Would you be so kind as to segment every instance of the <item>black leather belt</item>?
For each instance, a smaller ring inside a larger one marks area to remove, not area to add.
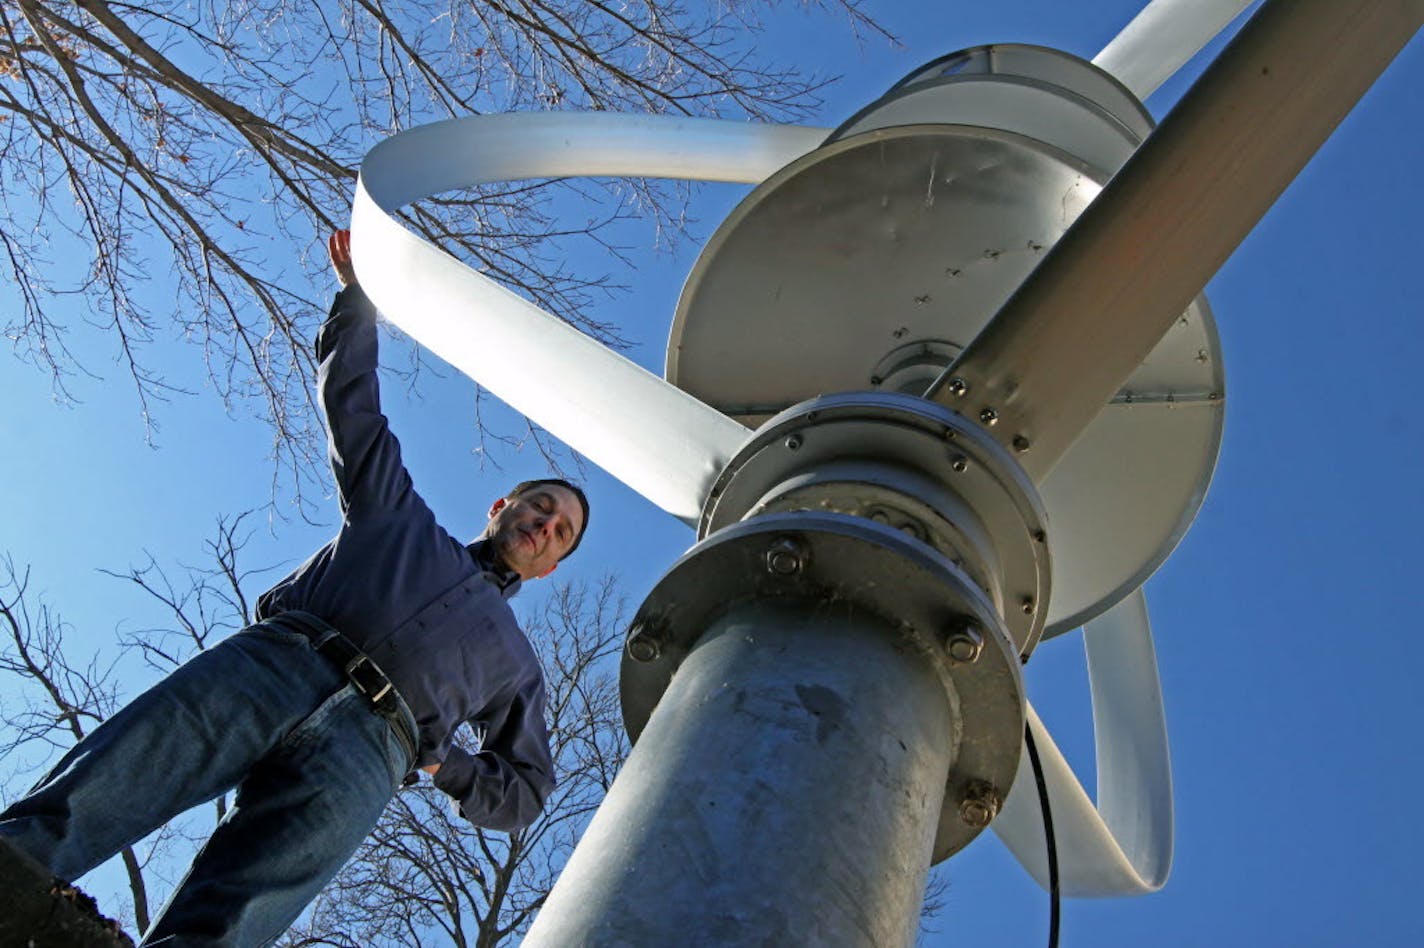
[[[399,714],[398,697],[392,684],[383,671],[367,656],[337,632],[316,643],[316,651],[332,662],[344,672],[358,693],[362,694],[378,712],[389,715]]]
[[[356,691],[369,702],[374,711],[391,721],[405,744],[411,764],[415,762],[417,742],[401,698],[390,680],[378,665],[333,627],[315,615],[298,611],[288,611],[266,620],[308,636],[316,651],[344,673]]]

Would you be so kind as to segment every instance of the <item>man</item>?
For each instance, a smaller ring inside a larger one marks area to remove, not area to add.
[[[348,231],[329,239],[330,258],[342,288],[318,337],[319,383],[343,521],[336,538],[259,599],[256,623],[197,656],[115,715],[71,750],[33,790],[0,815],[0,837],[62,879],[74,879],[183,810],[237,787],[232,806],[149,931],[143,944],[252,946],[278,937],[363,841],[393,793],[419,767],[478,825],[512,831],[533,822],[555,782],[544,720],[545,685],[535,656],[506,601],[524,581],[545,576],[579,544],[589,514],[583,491],[563,480],[527,481],[493,504],[482,536],[467,547],[443,530],[413,488],[378,401],[376,313],[355,279]],[[468,722],[482,734],[479,752],[469,753],[451,741],[457,729]]]

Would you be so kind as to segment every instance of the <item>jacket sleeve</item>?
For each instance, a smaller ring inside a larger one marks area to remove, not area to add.
[[[556,784],[544,718],[546,693],[541,679],[518,692],[497,717],[479,722],[487,728],[479,752],[473,754],[453,744],[433,779],[436,786],[457,800],[462,816],[478,826],[512,833],[533,823]]]
[[[399,444],[380,409],[377,373],[376,308],[358,284],[338,292],[329,316],[318,334],[316,352],[319,363],[319,396],[326,417],[328,432],[328,452],[343,515],[352,507],[366,504],[392,506],[411,490],[411,482],[402,463]]]

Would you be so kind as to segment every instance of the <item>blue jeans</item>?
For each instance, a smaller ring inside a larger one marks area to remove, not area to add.
[[[75,879],[183,811],[237,787],[235,801],[144,938],[143,946],[249,946],[266,944],[278,937],[337,872],[370,831],[412,764],[402,736],[357,693],[338,669],[315,651],[305,635],[260,622],[197,655],[81,740],[25,797],[0,814],[0,834],[62,879]]]

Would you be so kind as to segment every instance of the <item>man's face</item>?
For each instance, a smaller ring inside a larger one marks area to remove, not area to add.
[[[573,493],[563,486],[544,484],[514,498],[500,498],[490,509],[490,520],[483,535],[492,542],[504,563],[526,580],[546,576],[574,544],[584,526],[581,505]]]

